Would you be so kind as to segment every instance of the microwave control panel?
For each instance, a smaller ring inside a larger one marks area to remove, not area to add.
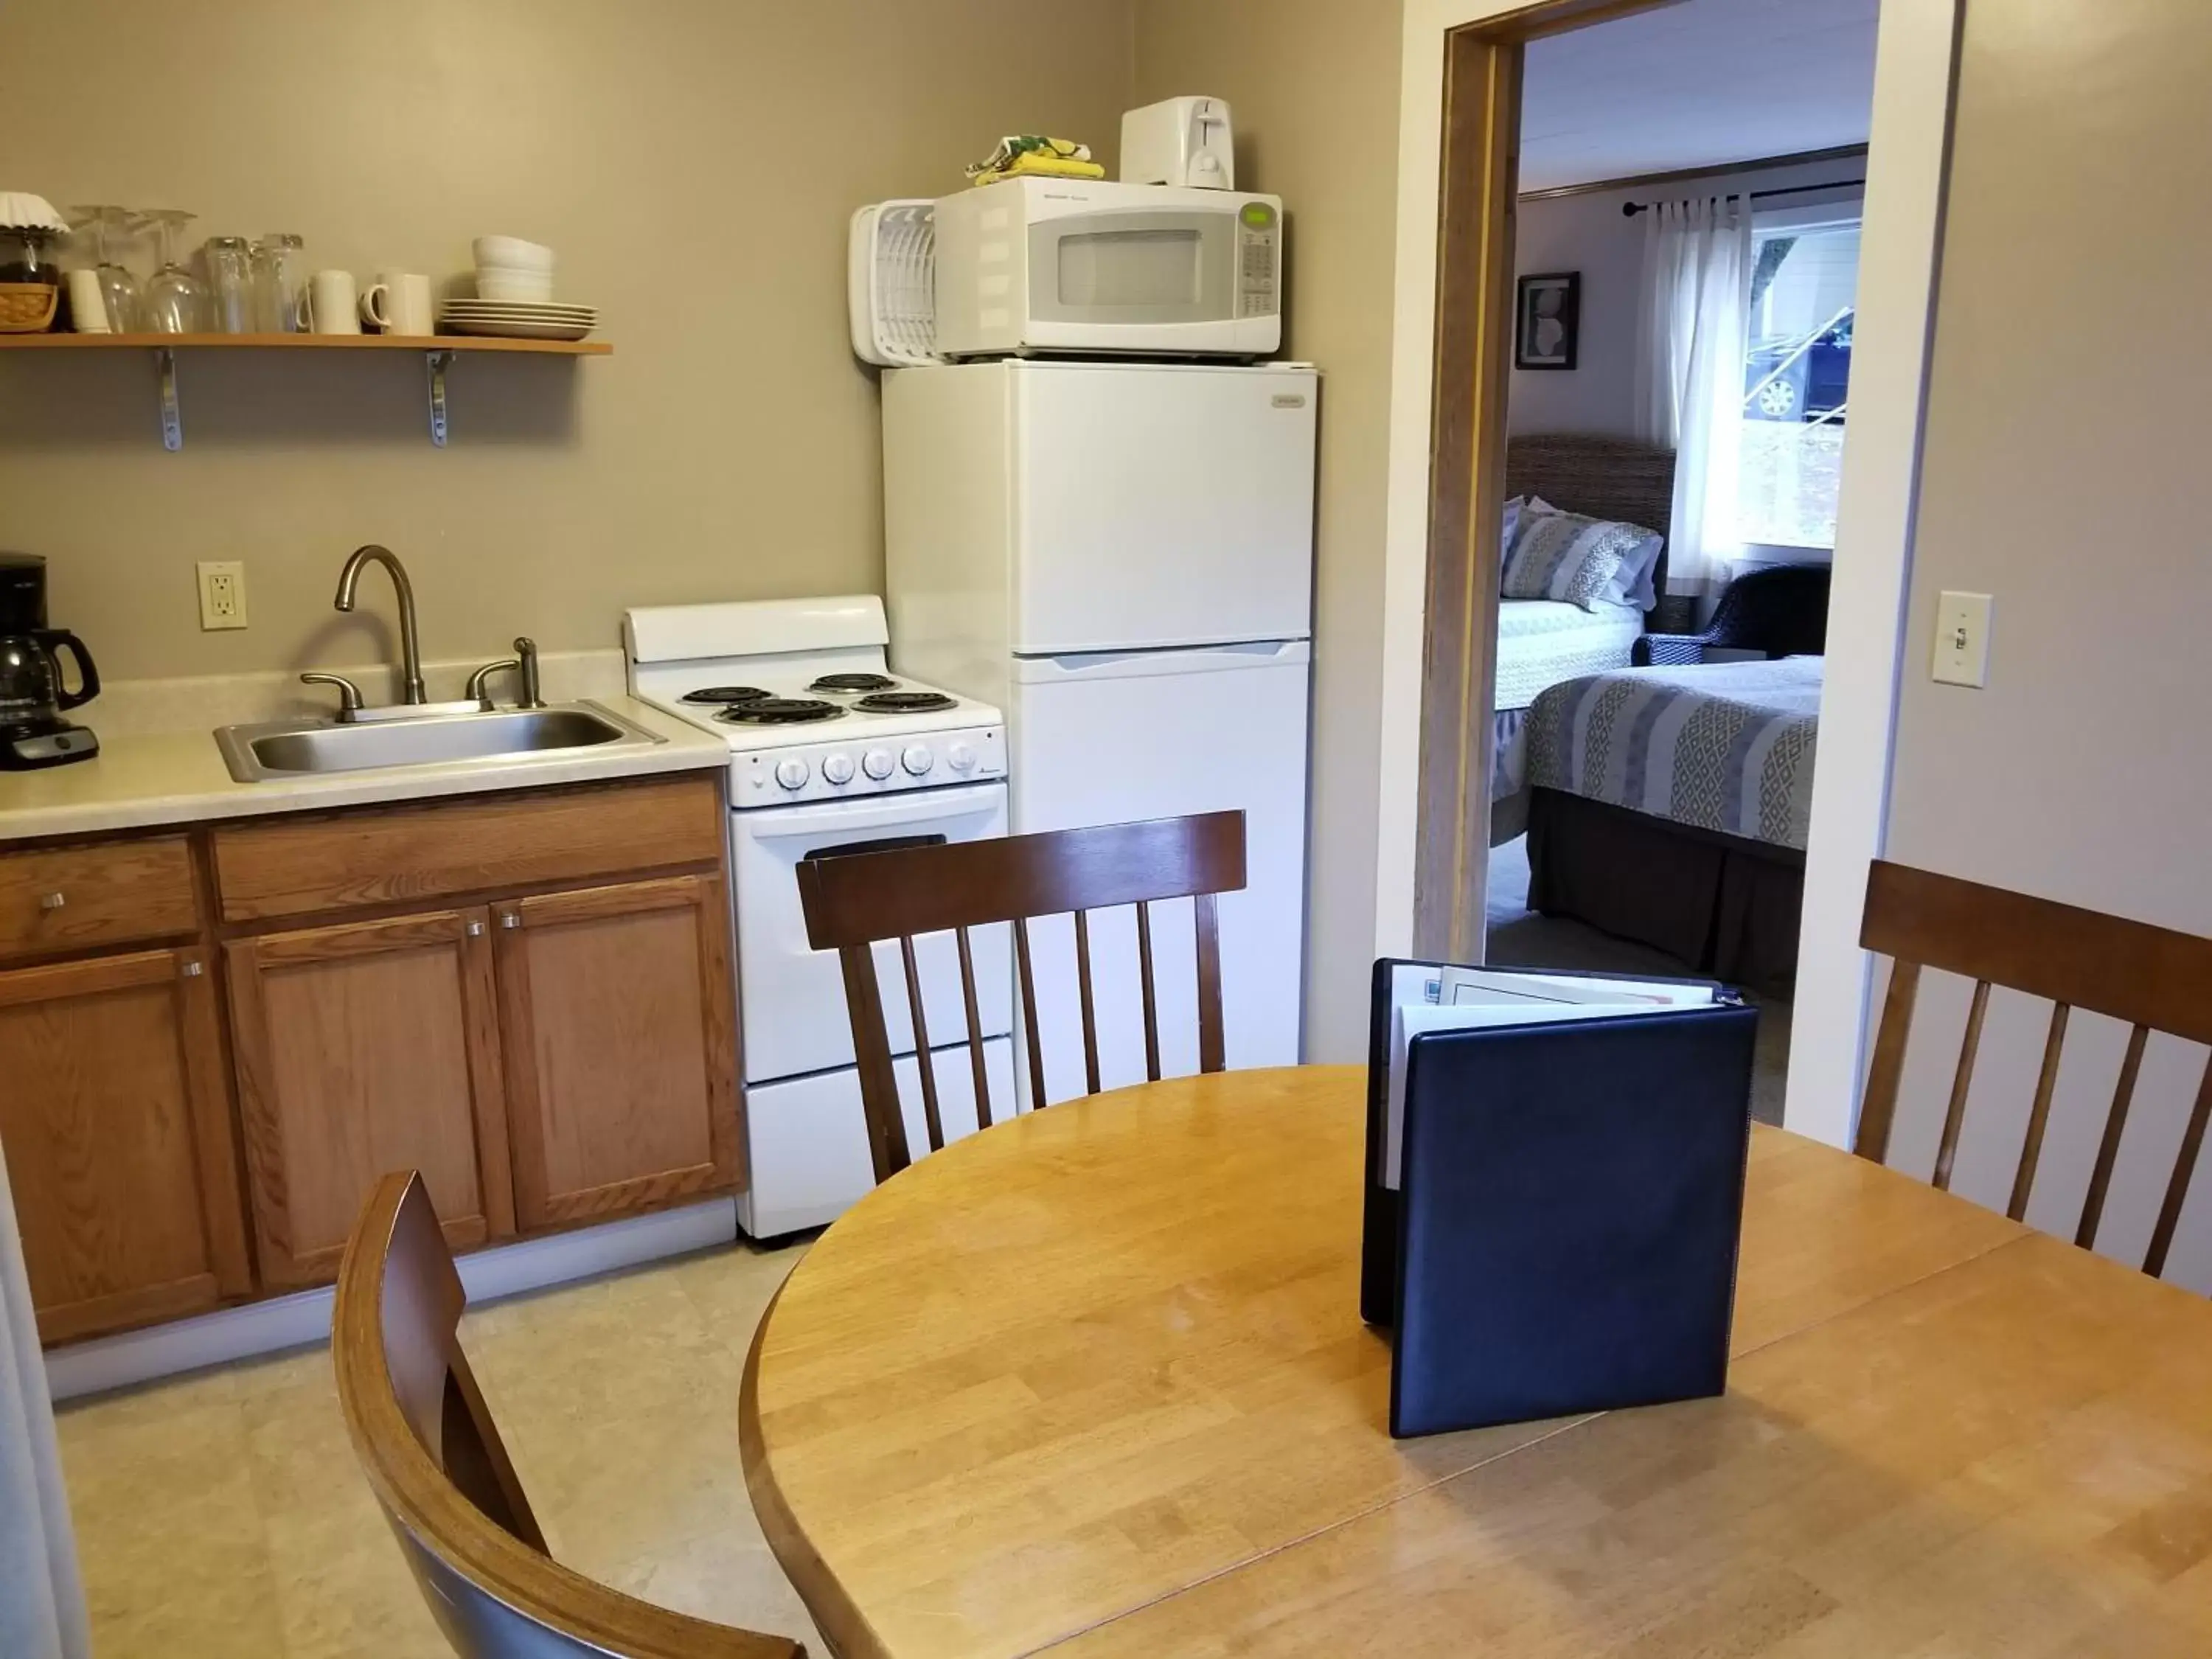
[[[1275,316],[1279,306],[1280,226],[1279,212],[1269,204],[1256,201],[1245,203],[1239,214],[1237,231],[1238,263],[1237,317]]]

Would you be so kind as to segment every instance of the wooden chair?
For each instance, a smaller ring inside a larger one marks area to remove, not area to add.
[[[340,1402],[357,1455],[441,1630],[463,1659],[805,1659],[801,1644],[707,1622],[635,1600],[553,1562],[456,1337],[465,1297],[420,1175],[405,1170],[385,1176],[364,1207],[344,1256],[336,1291],[331,1344]]]
[[[1087,913],[1122,905],[1135,905],[1148,1079],[1161,1078],[1150,904],[1188,896],[1195,905],[1200,1069],[1218,1073],[1224,1065],[1216,895],[1245,885],[1244,814],[1225,812],[966,842],[905,848],[803,860],[797,869],[811,945],[840,952],[877,1180],[880,1183],[911,1162],[871,946],[897,939],[919,1052],[930,1048],[913,939],[922,933],[956,932],[979,1125],[993,1121],[977,1005],[970,928],[1012,922],[1033,1101],[1047,1098],[1033,984],[1030,920],[1073,912],[1087,1091],[1098,1092],[1100,1078]],[[945,1145],[936,1085],[930,1065],[918,1066],[930,1150]]]
[[[1860,941],[1865,949],[1894,958],[1856,1133],[1854,1152],[1877,1163],[1886,1158],[1922,969],[1933,967],[1974,980],[1974,991],[1943,1122],[1932,1183],[1948,1190],[1990,988],[1996,984],[2053,1002],[2039,1075],[2006,1213],[2016,1221],[2025,1215],[2043,1145],[2070,1011],[2079,1007],[2129,1022],[2131,1028],[2074,1242],[2087,1249],[2094,1243],[2147,1040],[2154,1030],[2197,1043],[2212,1043],[2212,939],[1879,860],[1871,869]],[[2212,1064],[2207,1064],[2142,1267],[2154,1278],[2163,1271],[2212,1110]]]

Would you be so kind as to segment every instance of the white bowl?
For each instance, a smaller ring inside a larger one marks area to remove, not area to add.
[[[533,272],[480,268],[477,274],[477,295],[480,300],[504,302],[547,302],[553,297],[553,280],[550,272]]]
[[[508,236],[488,236],[477,239],[471,247],[477,267],[505,268],[542,272],[550,275],[556,264],[556,252],[549,246]]]

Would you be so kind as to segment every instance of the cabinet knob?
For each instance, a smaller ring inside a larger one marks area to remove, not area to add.
[[[501,914],[501,923],[502,928],[511,930],[519,928],[522,923],[519,913],[509,912]]]
[[[59,890],[41,895],[39,903],[41,910],[47,911],[58,910],[64,907],[66,901],[64,893]]]
[[[181,972],[184,977],[200,977],[204,971],[204,964],[197,960],[188,960],[182,964]]]
[[[483,936],[486,931],[483,922],[477,921],[470,921],[465,924],[465,930],[466,936],[472,938]]]

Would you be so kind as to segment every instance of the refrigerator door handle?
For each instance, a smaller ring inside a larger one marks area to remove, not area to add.
[[[1188,673],[1238,670],[1307,662],[1310,658],[1310,643],[1300,638],[1202,646],[1091,652],[1016,658],[1015,678],[1022,683],[1117,678],[1146,673]]]

